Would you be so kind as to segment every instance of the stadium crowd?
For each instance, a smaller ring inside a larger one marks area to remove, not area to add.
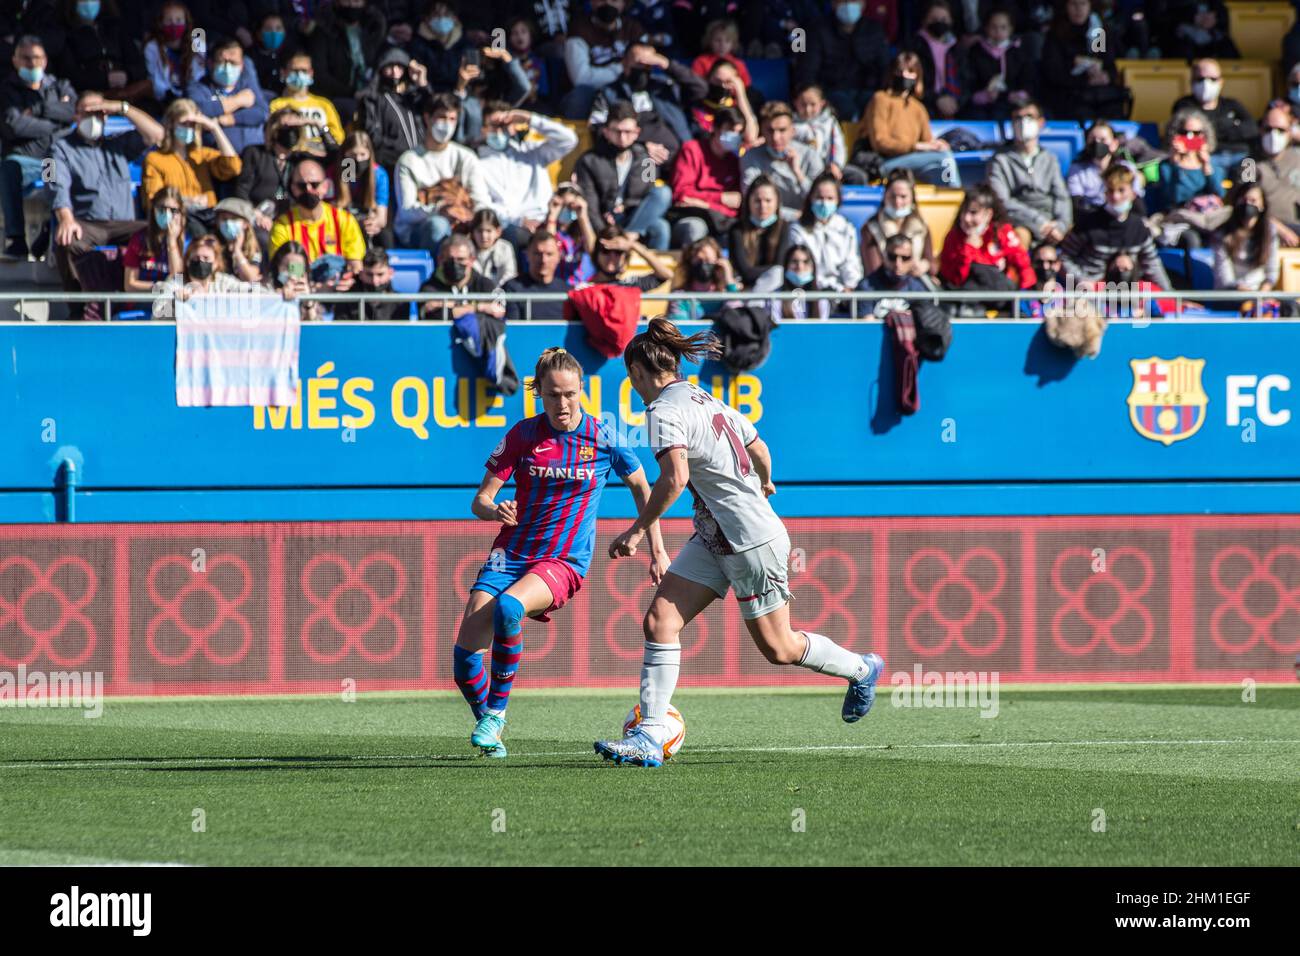
[[[563,292],[589,282],[700,292],[976,289],[998,294],[1046,287],[1070,274],[1079,282],[1136,282],[1171,289],[1159,249],[1213,250],[1215,287],[1254,295],[1279,289],[1279,249],[1300,245],[1300,33],[1280,41],[1287,94],[1258,116],[1225,94],[1222,64],[1238,57],[1224,3],[1177,0],[1018,2],[807,0],[374,0],[145,0],[8,0],[0,19],[7,72],[0,87],[0,186],[8,261],[53,256],[64,290],[140,292],[164,316],[170,296],[268,287],[288,294],[391,291],[395,250],[428,250],[435,266],[422,292]],[[1175,103],[1158,147],[1115,129],[1133,106],[1116,58],[1182,58],[1192,66],[1192,93]],[[1009,135],[976,183],[956,160],[972,138],[959,122],[1008,122]],[[918,183],[965,189],[952,229],[935,236],[919,212]],[[1071,120],[1086,130],[1082,151],[1065,170],[1039,139],[1049,120]],[[880,209],[859,226],[842,214],[846,190],[881,185]],[[514,304],[466,303],[425,303],[427,318],[471,309],[506,320],[523,317]],[[785,300],[783,317],[836,315],[840,304],[828,299]],[[765,97],[752,70],[776,64],[790,101]],[[24,202],[44,187],[52,213],[41,228],[28,229]],[[304,317],[358,318],[359,309],[303,304]],[[372,319],[405,317],[405,303],[374,303],[364,313]],[[708,314],[723,302],[677,303],[674,317]],[[536,303],[534,317],[560,317],[560,303]],[[575,121],[586,122],[591,146],[582,149]],[[959,121],[942,137],[931,123]]]

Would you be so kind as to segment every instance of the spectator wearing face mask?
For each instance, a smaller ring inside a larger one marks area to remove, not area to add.
[[[426,130],[424,150],[404,152],[397,163],[398,207],[395,229],[399,242],[408,247],[434,249],[451,232],[452,220],[468,222],[474,211],[490,204],[490,198],[480,170],[478,157],[466,147],[452,141],[459,117],[460,104],[452,94],[440,93],[427,98],[423,111]],[[463,202],[472,209],[449,208]]]
[[[787,222],[798,218],[811,184],[825,169],[819,153],[795,139],[794,116],[789,106],[783,102],[775,101],[765,104],[760,113],[764,145],[748,149],[741,159],[741,182],[746,187],[761,175],[775,184],[781,195],[781,216]]]
[[[1202,231],[1194,214],[1204,215],[1222,208],[1223,189],[1220,176],[1215,170],[1211,158],[1215,150],[1215,133],[1204,114],[1193,107],[1176,112],[1167,129],[1169,157],[1160,163],[1160,180],[1150,197],[1152,210],[1166,213],[1160,241],[1162,245],[1178,245],[1185,249],[1201,248]]]
[[[427,71],[400,48],[392,47],[382,52],[376,65],[375,76],[358,94],[357,125],[369,135],[374,146],[376,161],[392,174],[403,151],[422,149],[425,131],[420,111],[421,101],[427,88]]]
[[[713,236],[707,236],[689,245],[684,251],[672,281],[672,291],[677,292],[738,292],[740,287],[729,260],[724,257],[718,241]],[[675,323],[703,318],[720,311],[727,304],[723,301],[677,300],[669,305],[669,319]]]
[[[804,247],[810,250],[816,263],[819,289],[835,291],[850,291],[857,288],[864,275],[857,231],[850,222],[837,211],[841,203],[841,192],[838,180],[827,172],[816,179],[808,193],[800,218],[790,228],[790,245]]]
[[[1227,59],[1238,59],[1240,54],[1228,31],[1229,23],[1227,8],[1217,0],[1170,0],[1163,19],[1165,34],[1164,48],[1168,56],[1190,61],[1199,57],[1215,57]]]
[[[1015,108],[1012,113],[1013,144],[996,154],[989,167],[988,182],[1005,209],[1009,220],[1016,229],[1021,243],[1026,248],[1039,239],[1058,244],[1072,225],[1072,203],[1055,155],[1039,145],[1042,117],[1038,104],[1030,101]]]
[[[241,160],[222,128],[215,120],[202,114],[190,99],[177,99],[169,106],[162,119],[166,134],[158,149],[145,157],[141,189],[147,209],[153,197],[162,187],[170,185],[178,189],[186,204],[190,235],[195,238],[213,230],[214,208],[217,202],[214,181],[232,181],[238,176],[242,168]],[[211,135],[217,144],[217,149],[201,145],[201,132]]]
[[[1094,281],[1104,279],[1110,261],[1120,252],[1130,256],[1136,264],[1137,275],[1165,291],[1171,287],[1150,232],[1142,218],[1133,213],[1135,175],[1132,170],[1121,165],[1114,165],[1105,173],[1106,201],[1105,207],[1082,215],[1060,245],[1059,249],[1065,271],[1074,275],[1077,281]]]
[[[1282,245],[1289,247],[1300,246],[1300,150],[1290,143],[1291,114],[1284,108],[1275,107],[1268,110],[1264,117],[1260,141],[1252,159],[1252,175],[1264,194],[1265,204],[1276,223]],[[1244,168],[1233,176],[1238,183],[1247,181]]]
[[[563,115],[572,119],[580,119],[588,116],[597,93],[603,88],[618,80],[624,69],[624,57],[630,46],[641,38],[645,31],[640,23],[627,12],[628,0],[592,0],[589,16],[575,17],[565,42],[564,57],[567,72],[573,88],[564,98],[561,107]]]
[[[902,167],[913,170],[918,177],[934,184],[951,188],[961,184],[960,173],[947,142],[933,135],[928,112],[923,104],[924,90],[920,60],[915,52],[902,52],[895,58],[889,72],[889,86],[873,94],[862,119],[859,137],[885,159],[880,168],[886,173]]]
[[[536,113],[513,109],[505,101],[490,101],[485,107],[483,121],[484,143],[478,150],[479,166],[491,207],[500,218],[507,240],[522,252],[529,235],[545,221],[553,190],[548,168],[551,163],[561,160],[576,148],[578,139],[572,129],[557,121]],[[541,136],[536,141],[530,134]]]
[[[796,87],[818,84],[840,117],[860,116],[873,90],[880,88],[889,63],[888,43],[879,23],[863,15],[864,6],[861,0],[833,0],[830,18],[818,17],[803,25],[807,31],[807,51],[794,58],[794,82]]]
[[[865,272],[870,275],[883,265],[886,242],[898,234],[907,238],[912,247],[913,255],[908,261],[915,274],[919,276],[929,275],[937,270],[938,263],[933,251],[932,240],[927,224],[917,211],[914,178],[909,170],[899,168],[887,176],[881,207],[877,213],[862,226],[860,241]]]
[[[98,92],[82,91],[76,102],[74,116],[77,124],[73,132],[54,143],[51,155],[54,175],[52,205],[55,219],[54,252],[64,291],[105,291],[85,287],[76,265],[83,255],[98,245],[125,243],[146,224],[136,218],[136,203],[132,194],[130,165],[163,139],[164,129],[144,111],[119,101],[105,101]],[[106,139],[103,134],[106,115],[125,115],[135,129]],[[83,306],[71,305],[71,318],[82,318]]]
[[[112,0],[76,0],[62,4],[66,34],[66,41],[57,59],[59,74],[64,77],[77,89],[107,90],[113,97],[131,101],[146,98],[152,86],[146,74],[143,56],[134,36],[124,28],[117,3]]]
[[[4,154],[0,167],[0,195],[4,217],[6,242],[2,258],[25,260],[29,253],[23,204],[24,193],[41,181],[44,170],[43,162],[57,139],[65,136],[75,112],[75,92],[71,84],[46,73],[47,56],[43,44],[35,36],[25,36],[16,44],[13,56],[13,69],[0,86],[0,153]]]
[[[1014,27],[1013,14],[1006,9],[994,8],[985,17],[981,36],[969,49],[967,56],[968,84],[971,96],[962,116],[977,120],[1002,120],[1010,117],[1012,108],[1028,102],[1034,64],[1018,39],[1013,37]]]
[[[313,287],[309,277],[307,252],[300,243],[288,241],[279,247],[270,262],[269,273],[272,289],[281,293],[287,301],[296,300],[300,301],[300,320],[304,322],[318,321],[322,319],[325,311],[320,302],[307,298],[312,291],[321,291]],[[348,307],[351,303],[345,303],[336,310],[335,319],[339,317],[338,312]]]
[[[333,0],[332,4],[318,12],[316,26],[309,38],[308,47],[320,76],[316,89],[317,93],[334,101],[344,115],[352,116],[356,91],[365,84],[369,70],[385,43],[388,27],[384,12],[376,5],[369,5],[363,0]]]
[[[147,293],[158,283],[181,271],[186,243],[185,209],[181,194],[173,187],[164,187],[156,196],[147,225],[132,236],[123,252],[124,280],[123,291]]]
[[[1059,251],[1054,243],[1044,242],[1031,249],[1030,258],[1036,278],[1034,289],[1046,293],[1040,298],[1018,300],[1016,313],[1020,316],[1042,319],[1051,311],[1064,308],[1065,300],[1061,294],[1064,284],[1064,276]]]
[[[661,167],[668,168],[684,143],[693,136],[687,118],[689,106],[707,96],[708,82],[680,63],[670,60],[647,44],[635,43],[629,47],[624,59],[623,73],[618,80],[602,89],[595,98],[588,121],[593,129],[607,123],[612,107],[619,103],[631,103],[641,130],[638,142],[645,146],[652,160]]]
[[[744,120],[735,109],[725,108],[716,113],[710,133],[689,141],[683,147],[672,172],[673,208],[669,214],[674,221],[672,241],[675,247],[684,246],[707,235],[726,235],[735,221],[742,201],[739,153],[742,147]]]
[[[919,58],[921,98],[930,115],[945,119],[953,119],[963,109],[970,97],[970,81],[966,51],[958,41],[953,29],[954,21],[952,9],[947,0],[927,0],[921,15],[921,29],[905,47]]]
[[[665,216],[672,202],[672,191],[665,185],[658,185],[659,167],[650,156],[647,148],[639,142],[640,130],[634,107],[630,103],[622,102],[613,106],[593,148],[580,158],[574,168],[573,178],[588,200],[593,229],[599,232],[603,224],[610,223],[628,231],[636,238],[644,237],[651,248],[664,251],[669,246],[670,228]]]
[[[992,292],[1031,289],[1037,281],[1026,249],[1017,236],[993,190],[985,184],[968,189],[957,214],[956,222],[946,237],[941,254],[939,275],[948,288],[963,290],[988,290]],[[980,304],[979,308],[1003,308],[999,300],[991,298],[989,302]]]
[[[332,171],[333,199],[340,207],[351,212],[360,224],[369,244],[390,247],[396,244],[391,225],[391,182],[388,172],[375,161],[373,145],[365,132],[358,130],[348,135],[342,144],[339,161]]]
[[[391,294],[393,272],[386,249],[375,247],[368,250],[362,262],[362,268],[351,291],[359,295],[370,294]],[[365,306],[365,321],[405,321],[408,317],[409,303],[402,301],[366,301]],[[346,302],[336,304],[335,321],[348,321],[361,319],[361,307],[359,303]]]
[[[1144,217],[1147,210],[1142,198],[1145,190],[1145,177],[1139,174],[1128,152],[1122,149],[1113,128],[1105,120],[1096,120],[1088,127],[1084,149],[1073,161],[1066,175],[1066,187],[1071,197],[1073,218],[1077,220],[1085,213],[1102,207],[1106,203],[1104,175],[1112,165],[1124,165],[1135,174],[1135,213]]]
[[[346,272],[352,274],[358,273],[367,248],[364,234],[355,217],[347,211],[324,201],[328,180],[323,165],[313,158],[301,158],[293,165],[289,189],[293,200],[288,210],[274,221],[270,236],[269,252],[273,259],[279,247],[289,241],[299,242],[304,248],[310,264],[325,256],[336,256],[345,261]]]
[[[474,48],[467,39],[455,5],[440,0],[425,5],[425,14],[416,27],[413,38],[406,47],[412,58],[427,67],[429,84],[436,90],[443,91],[455,88],[467,52]]]
[[[285,81],[284,94],[272,100],[268,108],[273,115],[283,109],[292,109],[307,119],[306,139],[300,142],[301,147],[325,155],[335,152],[344,136],[339,113],[330,99],[310,92],[315,80],[315,71],[311,56],[306,53],[294,53],[285,63]]]
[[[815,260],[811,251],[805,246],[791,245],[782,257],[780,280],[777,291],[786,292],[811,292],[818,288],[819,279]],[[831,302],[826,298],[809,299],[801,297],[771,301],[770,305],[774,319],[786,319],[803,320],[815,316],[821,319],[830,318]]]
[[[1217,176],[1221,179],[1247,155],[1259,136],[1258,125],[1248,110],[1240,101],[1221,95],[1223,84],[1222,71],[1218,61],[1211,59],[1202,59],[1193,64],[1192,94],[1179,99],[1173,106],[1173,114],[1177,116],[1192,110],[1199,110],[1213,128],[1216,145],[1212,153],[1212,161]]]
[[[1289,109],[1293,117],[1300,111],[1300,61],[1289,68],[1285,81],[1285,91],[1284,102]],[[1300,122],[1292,125],[1292,142],[1300,141]],[[1300,17],[1293,29],[1293,33],[1300,29]]]
[[[1131,96],[1120,82],[1114,52],[1120,48],[1117,39],[1106,29],[1099,14],[1094,11],[1091,0],[1067,0],[1059,8],[1043,46],[1040,75],[1041,95],[1055,118],[1084,120],[1128,116]]]
[[[1280,274],[1278,232],[1272,221],[1263,189],[1258,184],[1242,183],[1235,187],[1229,199],[1231,217],[1213,236],[1211,244],[1214,251],[1215,289],[1254,293],[1270,292],[1277,288]],[[1252,307],[1249,301],[1235,303],[1239,309]]]
[[[242,154],[246,147],[263,144],[264,126],[270,114],[266,98],[255,74],[245,67],[243,50],[236,40],[225,40],[215,45],[210,52],[211,71],[209,76],[188,85],[187,96],[204,115],[216,120],[237,152]]]
[[[423,302],[421,319],[456,319],[473,311],[501,318],[507,314],[505,306],[495,301],[458,301],[450,297],[459,294],[491,294],[497,290],[497,284],[473,269],[476,253],[472,239],[464,234],[453,234],[442,246],[439,252],[438,265],[433,274],[419,287],[422,293],[446,293],[450,298]]]
[[[765,273],[780,267],[790,246],[789,229],[780,217],[780,196],[775,184],[761,175],[751,183],[745,195],[742,214],[731,230],[729,244],[729,256],[736,273],[747,289],[754,287]]]
[[[153,98],[163,108],[182,96],[189,85],[202,79],[206,70],[206,58],[191,40],[195,25],[189,9],[183,3],[167,2],[160,8],[152,30],[143,47],[147,72],[151,81]]]
[[[286,27],[285,19],[277,12],[267,12],[258,22],[253,38],[254,42],[246,53],[263,90],[278,90],[284,87],[283,63],[287,55],[295,52],[297,41]]]
[[[218,203],[215,209],[215,234],[220,240],[231,273],[239,279],[249,282],[262,282],[262,264],[266,257],[266,251],[260,242],[254,226],[255,210],[249,202],[235,198],[227,198]]]
[[[156,320],[170,320],[175,318],[175,301],[187,301],[197,296],[216,295],[249,294],[265,290],[259,284],[246,282],[229,273],[224,253],[217,238],[209,235],[196,239],[185,252],[183,273],[174,274],[153,286],[152,293],[154,299],[152,317]]]

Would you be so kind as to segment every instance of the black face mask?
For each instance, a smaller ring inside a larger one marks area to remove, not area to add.
[[[713,281],[716,266],[715,264],[700,260],[695,260],[691,266],[691,272],[693,279],[697,282],[704,283]]]
[[[894,90],[901,93],[910,92],[916,87],[916,78],[912,77],[904,77],[900,76],[895,79],[893,85]]]
[[[598,8],[592,11],[592,18],[594,22],[611,29],[615,28],[620,18],[619,12],[612,6],[606,5]]]
[[[213,273],[214,267],[214,263],[204,260],[194,260],[189,267],[189,274],[191,278],[202,281],[208,279]]]
[[[392,78],[385,75],[381,74],[380,79],[380,84],[382,88],[391,90],[396,88],[405,78],[405,74],[400,75],[396,78]]]
[[[1093,161],[1100,161],[1110,155],[1110,149],[1104,142],[1098,141],[1094,141],[1087,146],[1087,154]]]
[[[1049,281],[1056,281],[1060,273],[1060,267],[1059,263],[1046,264],[1042,263],[1035,263],[1034,268],[1038,278],[1040,288]]]
[[[443,264],[443,273],[444,279],[453,285],[457,285],[464,280],[466,273],[465,267],[458,261],[450,259]]]
[[[1107,281],[1113,283],[1132,283],[1138,278],[1137,269],[1125,270],[1121,270],[1113,268],[1107,272]]]
[[[932,37],[937,40],[941,39],[951,32],[952,25],[949,21],[933,21],[925,26],[925,31]]]
[[[363,278],[359,278],[357,284],[367,291],[379,293],[384,293],[391,292],[391,282],[387,282],[377,285],[372,285]]]
[[[1245,203],[1240,206],[1243,220],[1248,221],[1263,214],[1263,209],[1252,203]]]
[[[281,127],[276,134],[276,143],[283,148],[288,149],[292,149],[298,142],[298,127]]]
[[[730,97],[730,93],[723,87],[719,84],[710,84],[706,98],[708,102],[718,103]]]
[[[350,7],[346,7],[335,5],[334,9],[339,19],[346,23],[354,23],[360,20],[363,13],[363,8]]]
[[[308,211],[313,210],[319,206],[321,202],[321,197],[312,191],[299,189],[301,190],[295,190],[293,194],[295,199],[300,206]]]
[[[635,92],[642,92],[647,89],[650,81],[650,75],[649,70],[639,68],[634,70],[627,80],[628,87]]]

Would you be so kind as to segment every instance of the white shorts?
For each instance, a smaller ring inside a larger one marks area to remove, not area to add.
[[[756,547],[728,555],[714,554],[694,537],[690,538],[669,566],[669,572],[710,588],[721,597],[725,597],[729,589],[734,590],[743,619],[754,619],[775,611],[792,599],[788,584],[788,558],[790,547],[789,535],[783,532],[779,537]]]

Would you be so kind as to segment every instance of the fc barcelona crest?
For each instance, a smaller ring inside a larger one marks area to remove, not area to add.
[[[579,447],[579,461],[589,461],[594,460],[596,451],[595,445],[592,445],[585,444]]]
[[[1170,360],[1157,357],[1130,360],[1134,381],[1127,399],[1130,411],[1130,419],[1137,432],[1144,437],[1168,445],[1194,435],[1204,423],[1208,398],[1202,386],[1201,375],[1206,360],[1181,357]]]

